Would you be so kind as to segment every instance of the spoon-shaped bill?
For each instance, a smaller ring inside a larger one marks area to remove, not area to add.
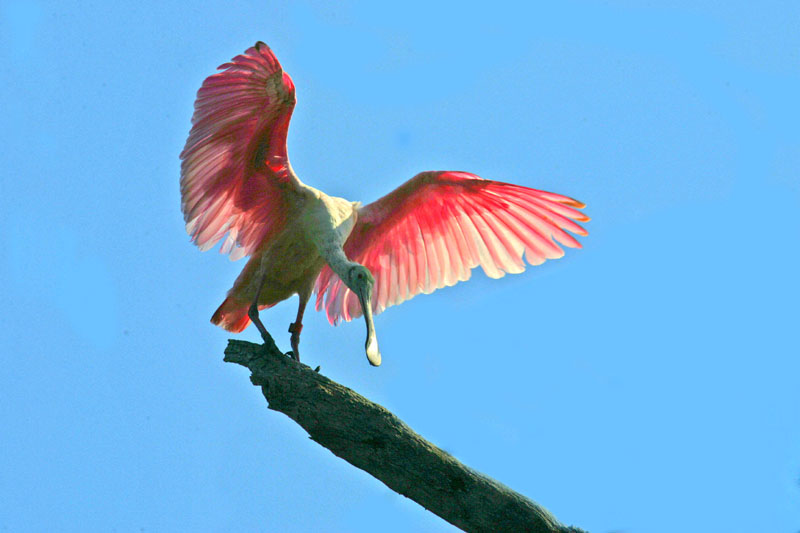
[[[366,287],[358,291],[358,296],[366,323],[367,331],[367,337],[365,347],[367,357],[370,364],[378,367],[381,363],[381,358],[374,326],[371,305],[371,289]]]

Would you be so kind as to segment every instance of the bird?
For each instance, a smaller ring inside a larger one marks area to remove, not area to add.
[[[287,132],[296,101],[295,85],[267,44],[260,41],[207,77],[197,92],[189,135],[182,151],[180,180],[181,206],[188,234],[202,252],[222,241],[220,252],[230,254],[231,261],[250,257],[210,322],[232,332],[242,332],[252,321],[265,343],[275,344],[258,313],[296,294],[299,298],[297,317],[289,326],[291,351],[286,354],[299,362],[299,344],[304,312],[312,294],[316,293],[315,309],[324,310],[331,325],[363,316],[366,323],[365,355],[372,366],[382,364],[373,316],[412,297],[469,279],[473,268],[480,266],[491,279],[524,271],[526,264],[535,265],[564,256],[563,247],[582,248],[576,237],[589,234],[578,222],[588,222],[583,203],[567,196],[480,177],[464,171],[423,171],[380,199],[365,205],[327,194],[302,182],[292,169],[287,152]]]

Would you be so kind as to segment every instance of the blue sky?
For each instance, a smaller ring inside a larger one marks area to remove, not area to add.
[[[102,3],[5,0],[1,13],[0,156],[0,272],[5,309],[0,324],[0,529],[11,531],[452,531],[452,527],[316,445],[290,419],[269,410],[244,369],[221,362],[228,334],[207,322],[242,267],[213,252],[201,253],[189,243],[180,212],[178,155],[188,134],[195,92],[207,75],[258,40],[268,42],[296,83],[298,102],[289,135],[289,155],[301,179],[333,195],[371,202],[423,169],[454,169],[565,194],[586,202],[592,219],[583,249],[515,276],[490,281],[478,270],[469,282],[413,299],[376,317],[384,364],[372,369],[363,356],[363,322],[330,327],[321,313],[308,313],[302,339],[304,361],[395,412],[417,431],[467,464],[542,503],[562,521],[596,532],[797,531],[800,526],[800,363],[796,353],[800,187],[800,6],[795,2],[597,2],[446,4],[410,1],[389,9],[374,2]],[[296,306],[293,299],[261,315],[285,350]],[[258,340],[252,327],[237,338]]]

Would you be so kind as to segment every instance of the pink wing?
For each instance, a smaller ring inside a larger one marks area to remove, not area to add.
[[[182,205],[187,231],[203,252],[212,247],[227,234],[227,238],[221,248],[222,253],[233,252],[230,259],[237,259],[254,252],[259,245],[270,238],[285,224],[287,209],[287,192],[299,184],[289,165],[286,144],[288,126],[295,103],[295,89],[290,77],[284,72],[271,50],[261,42],[218,68],[222,71],[207,78],[198,92],[189,136],[181,156],[181,182]]]
[[[565,196],[511,184],[487,180],[466,172],[430,171],[419,174],[391,193],[359,210],[357,222],[343,249],[349,258],[366,266],[374,274],[373,312],[378,313],[417,295],[469,279],[472,268],[480,265],[488,277],[498,278],[507,273],[519,273],[525,269],[524,256],[532,266],[565,255],[560,245],[581,248],[580,243],[564,230],[584,236],[588,233],[574,221],[589,221],[588,217],[574,208],[583,208],[583,204]],[[335,325],[340,319],[350,320],[361,315],[358,299],[326,265],[316,282],[317,310],[325,307],[329,321]]]

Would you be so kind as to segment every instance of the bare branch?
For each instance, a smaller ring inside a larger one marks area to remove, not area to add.
[[[389,411],[349,389],[290,359],[273,348],[231,339],[225,353],[225,361],[237,363],[251,369],[251,382],[261,387],[270,409],[284,413],[305,429],[312,439],[348,462],[374,476],[393,490],[413,500],[450,523],[466,531],[495,532],[577,533],[583,530],[563,526],[544,508],[492,479],[467,467],[450,455],[422,438]]]

